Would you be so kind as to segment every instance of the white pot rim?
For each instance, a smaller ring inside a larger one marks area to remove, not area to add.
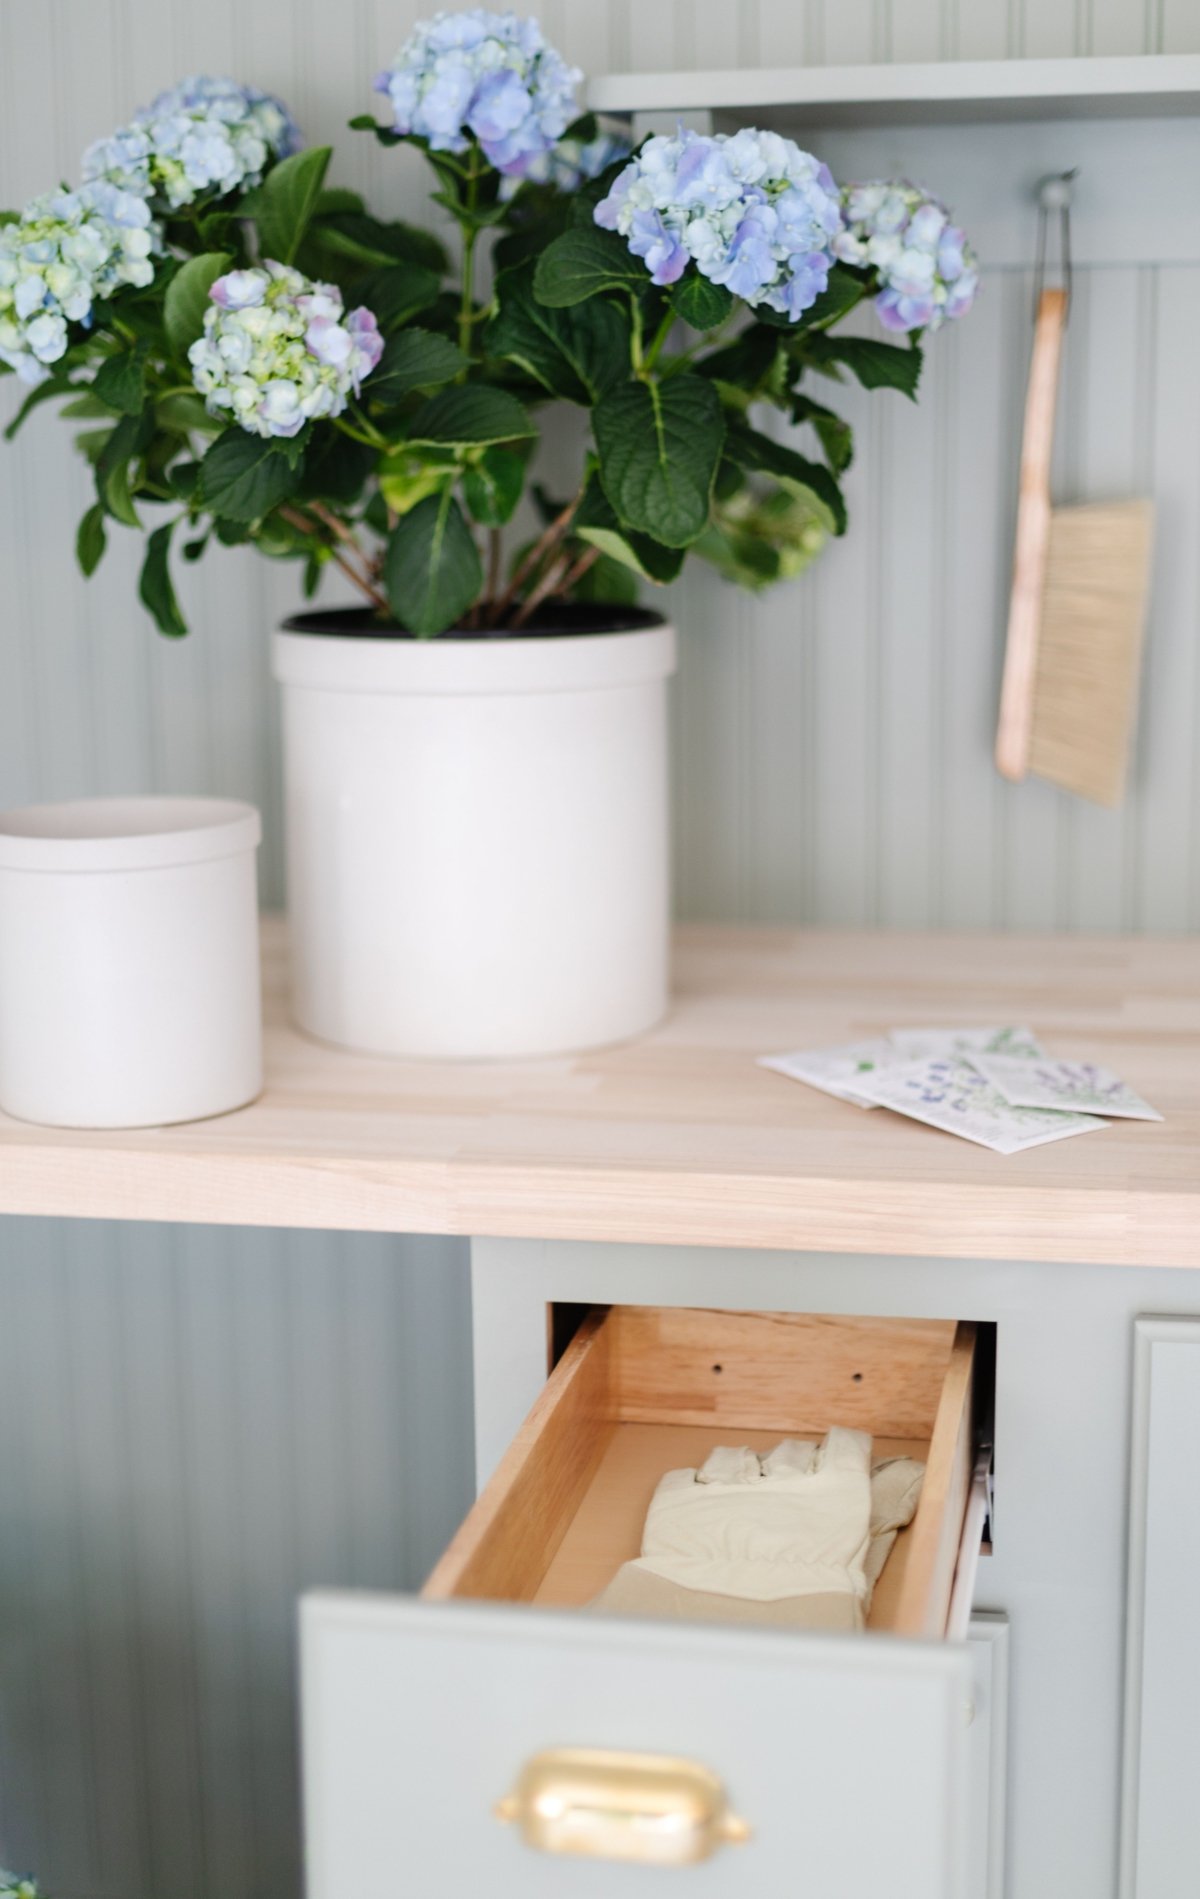
[[[314,627],[288,622],[272,638],[274,677],[287,686],[359,694],[396,694],[426,696],[473,696],[537,694],[618,688],[669,676],[676,667],[676,634],[671,624],[654,618],[647,624],[628,629],[511,637],[416,639],[406,636],[323,633]]]
[[[52,873],[87,873],[164,868],[225,858],[254,848],[261,842],[261,819],[257,808],[243,802],[216,798],[132,796],[34,804],[0,813],[0,870]]]

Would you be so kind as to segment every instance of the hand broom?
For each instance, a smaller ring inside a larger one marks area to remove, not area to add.
[[[1070,791],[1106,805],[1118,804],[1123,794],[1135,713],[1149,582],[1153,506],[1146,499],[1054,508],[1050,495],[1050,471],[1061,350],[1069,306],[1069,203],[1071,174],[1045,181],[1040,192],[1039,267],[1034,342],[1025,412],[1013,578],[995,757],[1001,774],[1018,782],[1031,772]],[[1046,218],[1053,208],[1060,211],[1065,288],[1041,288]]]

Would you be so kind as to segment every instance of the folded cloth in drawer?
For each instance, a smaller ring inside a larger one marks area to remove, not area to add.
[[[745,1447],[715,1449],[701,1469],[669,1472],[659,1483],[647,1518],[641,1558],[625,1564],[591,1607],[606,1612],[836,1630],[862,1629],[872,1592],[899,1531],[915,1514],[924,1466],[907,1458],[885,1459],[869,1471],[871,1440],[863,1434],[834,1428],[821,1445],[787,1439],[762,1460]]]

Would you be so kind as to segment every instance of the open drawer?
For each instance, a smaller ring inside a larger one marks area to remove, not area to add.
[[[953,1323],[617,1306],[586,1318],[504,1459],[430,1578],[421,1599],[318,1593],[303,1604],[303,1706],[309,1899],[488,1894],[493,1899],[658,1899],[666,1865],[688,1866],[683,1888],[703,1899],[812,1893],[818,1899],[956,1899],[966,1891],[966,1796],[970,1671],[964,1635],[980,1526],[969,1505],[973,1463],[974,1328]],[[718,1442],[769,1449],[783,1436],[818,1436],[834,1423],[872,1432],[878,1455],[909,1454],[927,1461],[919,1509],[882,1572],[866,1633],[832,1635],[579,1613],[638,1548],[649,1498],[665,1470],[699,1463]]]

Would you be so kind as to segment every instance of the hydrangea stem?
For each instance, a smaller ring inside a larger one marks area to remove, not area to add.
[[[489,534],[489,548],[488,571],[486,590],[486,602],[493,612],[500,591],[503,557],[503,536],[499,527],[493,527]]]
[[[472,335],[475,317],[474,278],[475,253],[480,229],[475,220],[477,208],[479,176],[477,151],[472,149],[470,167],[466,175],[465,216],[462,221],[463,240],[462,287],[458,328],[458,345],[463,354],[470,357],[472,349]],[[465,365],[457,379],[460,383],[467,379],[468,370]]]
[[[501,621],[519,594],[522,587],[554,552],[567,533],[573,518],[583,499],[584,487],[579,491],[547,528],[519,564],[506,589],[496,604],[497,622]]]
[[[650,375],[675,324],[676,318],[673,310],[668,309],[662,319],[649,347],[644,356],[640,373],[645,377]]]
[[[312,512],[334,537],[329,553],[336,565],[377,610],[385,613],[389,611],[389,601],[364,571],[360,570],[348,557],[351,549],[361,562],[365,558],[353,533],[321,502],[311,502]],[[280,516],[298,531],[320,541],[317,523],[300,509],[285,504],[279,508]]]
[[[630,349],[632,366],[635,376],[642,377],[644,365],[643,352],[643,322],[641,305],[637,295],[630,292],[631,322]]]
[[[514,617],[512,624],[514,631],[526,625],[538,607],[547,599],[561,590],[571,568],[570,556],[564,553],[552,562]]]

